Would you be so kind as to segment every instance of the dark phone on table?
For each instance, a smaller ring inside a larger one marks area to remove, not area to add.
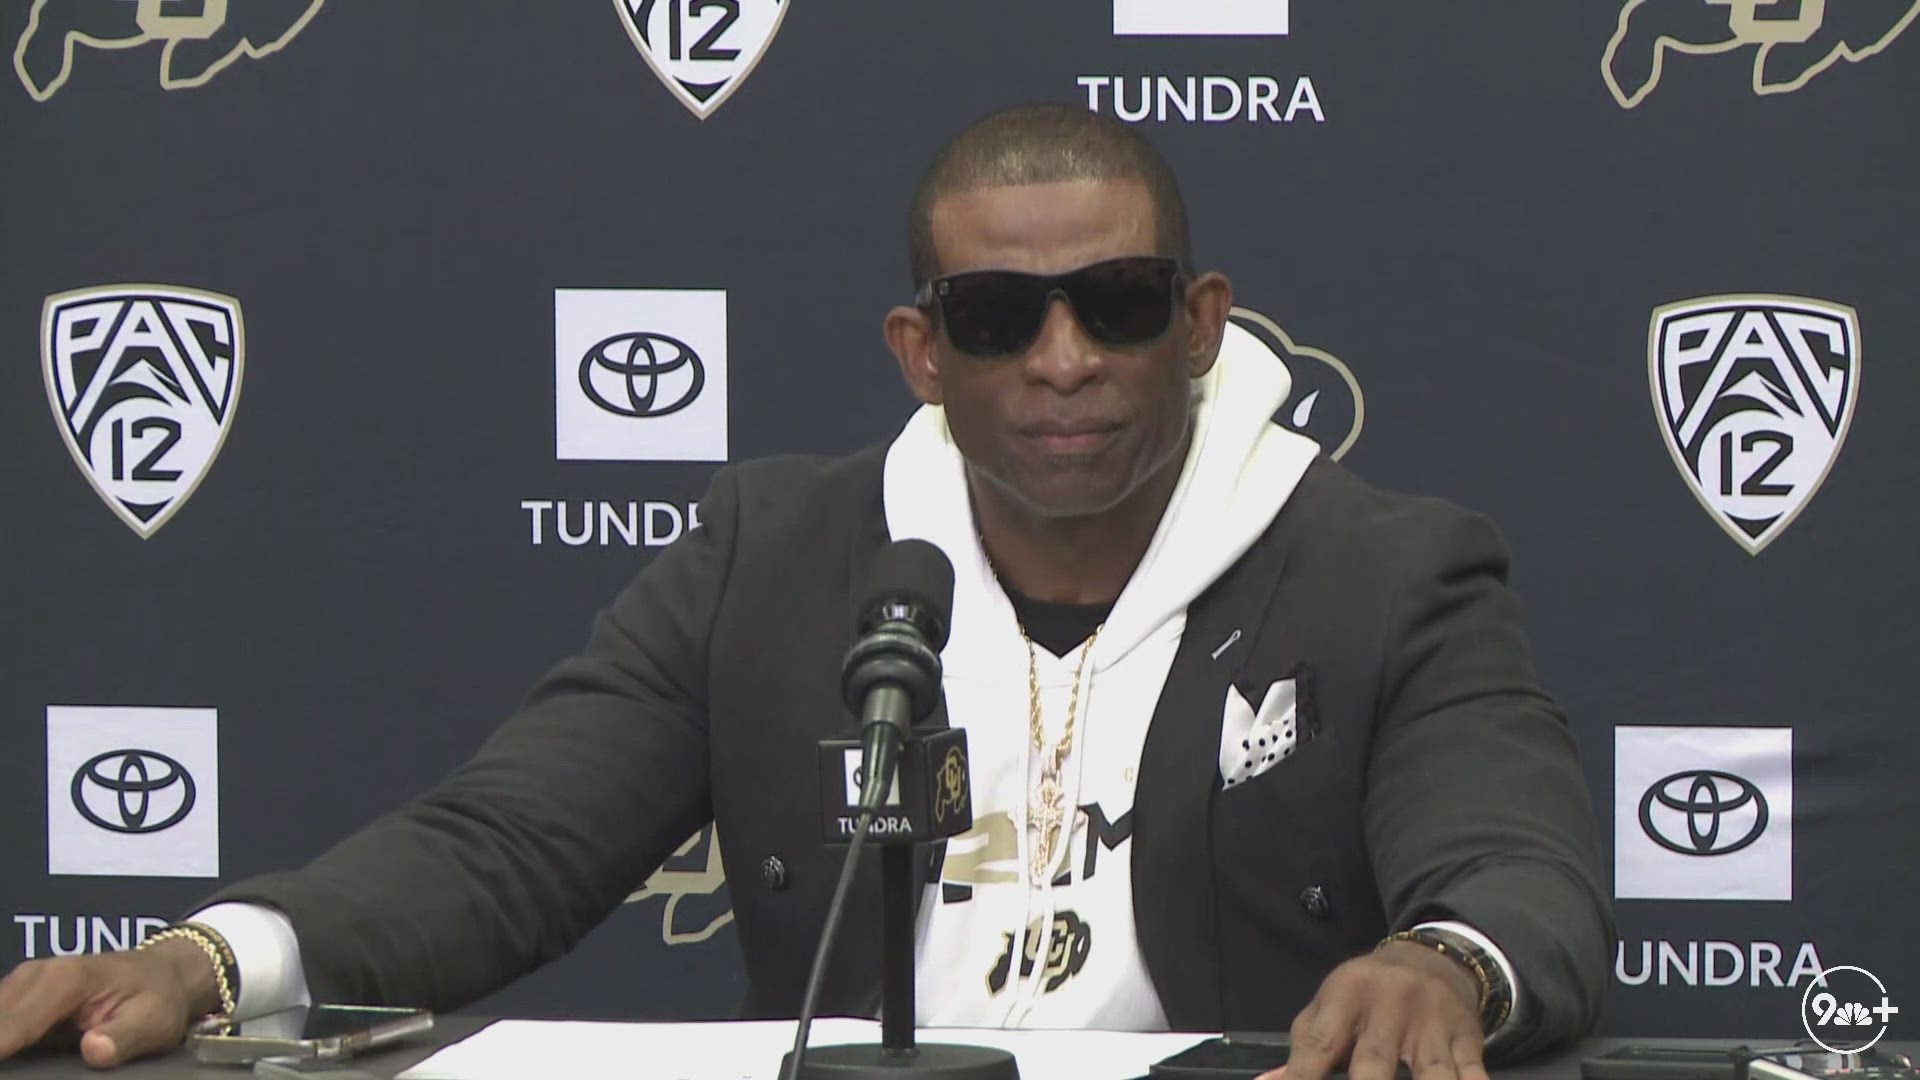
[[[1287,1034],[1261,1033],[1228,1033],[1223,1036],[1206,1040],[1151,1066],[1150,1080],[1249,1080],[1286,1063],[1290,1054],[1290,1040]],[[1400,1062],[1396,1074],[1397,1080],[1411,1080],[1411,1073],[1406,1063]],[[1328,1074],[1334,1078],[1346,1077],[1344,1070]]]
[[[1581,1061],[1582,1080],[1735,1080],[1736,1062],[1730,1047],[1669,1047],[1653,1045],[1629,1045]]]
[[[1812,1043],[1801,1043],[1755,1047],[1729,1045],[1722,1047],[1630,1045],[1581,1061],[1582,1080],[1780,1080],[1784,1080],[1777,1067],[1784,1066],[1807,1076],[1849,1080],[1918,1080],[1909,1070],[1908,1077],[1902,1077],[1891,1061],[1881,1062],[1874,1053],[1856,1059],[1851,1068],[1834,1068],[1833,1055],[1820,1053]],[[1888,1071],[1875,1071],[1874,1065],[1884,1065]]]
[[[1804,1044],[1791,1050],[1755,1054],[1748,1064],[1747,1080],[1885,1080],[1920,1080],[1920,1073],[1905,1055],[1870,1049],[1862,1053],[1837,1054],[1812,1045]]]
[[[432,1027],[432,1013],[419,1009],[324,1004],[298,1007],[239,1021],[218,1019],[205,1022],[193,1029],[188,1042],[197,1060],[209,1063],[245,1064],[269,1057],[304,1059],[340,1059]]]

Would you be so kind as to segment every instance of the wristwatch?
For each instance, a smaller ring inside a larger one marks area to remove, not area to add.
[[[1427,946],[1465,967],[1473,975],[1481,990],[1478,1008],[1478,1016],[1483,1034],[1492,1034],[1508,1019],[1513,1007],[1513,990],[1497,961],[1484,949],[1465,936],[1443,928],[1419,927],[1390,934],[1380,944],[1396,941],[1409,941]]]

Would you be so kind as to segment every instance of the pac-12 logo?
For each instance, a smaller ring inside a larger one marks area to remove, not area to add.
[[[677,99],[697,117],[705,120],[738,89],[766,52],[789,6],[787,0],[612,0],[629,35],[644,60]]]
[[[1684,479],[1715,522],[1749,553],[1757,555],[1792,523],[1824,482],[1845,441],[1857,402],[1861,357],[1859,319],[1852,307],[1827,301],[1793,296],[1751,294],[1701,297],[1664,305],[1653,312],[1649,334],[1649,375],[1652,396],[1665,442]]]
[[[140,537],[150,537],[175,514],[202,481],[230,429],[244,370],[244,331],[239,301],[220,294],[173,286],[140,284],[92,287],[56,294],[45,299],[40,336],[45,384],[58,429],[77,465],[106,505]]]

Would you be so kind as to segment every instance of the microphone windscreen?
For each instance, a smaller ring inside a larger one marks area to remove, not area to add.
[[[879,551],[870,567],[865,593],[860,608],[864,617],[883,605],[905,604],[918,608],[929,617],[921,627],[928,635],[930,645],[937,651],[945,647],[951,615],[955,576],[951,561],[940,548],[924,540],[910,539],[890,543]]]

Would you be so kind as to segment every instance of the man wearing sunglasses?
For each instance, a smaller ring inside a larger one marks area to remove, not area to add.
[[[1029,106],[990,115],[947,143],[923,178],[908,219],[915,298],[885,315],[885,338],[922,407],[890,443],[842,458],[753,461],[721,469],[701,506],[704,523],[649,565],[600,618],[584,654],[559,666],[473,760],[428,795],[366,828],[302,870],[243,882],[220,893],[159,944],[140,952],[29,963],[0,982],[0,1058],[70,1019],[89,1063],[111,1065],[176,1043],[189,1016],[322,1000],[458,1008],[569,950],[697,828],[717,824],[749,982],[745,1016],[795,1015],[837,867],[817,835],[814,742],[848,729],[836,681],[864,568],[888,539],[928,538],[952,557],[957,584],[939,719],[968,730],[975,828],[930,861],[918,928],[919,1020],[927,1025],[1291,1031],[1290,1080],[1317,1080],[1345,1061],[1355,1080],[1387,1080],[1404,1060],[1419,1080],[1481,1080],[1487,1048],[1517,1056],[1590,1030],[1598,1010],[1612,933],[1585,784],[1564,719],[1534,679],[1500,540],[1487,521],[1444,504],[1373,490],[1272,419],[1290,384],[1277,358],[1228,328],[1229,281],[1193,270],[1184,202],[1162,159],[1130,129],[1071,107]],[[821,1014],[873,1015],[880,985],[874,935],[848,932],[827,977]],[[852,895],[850,927],[877,922],[872,882]]]

